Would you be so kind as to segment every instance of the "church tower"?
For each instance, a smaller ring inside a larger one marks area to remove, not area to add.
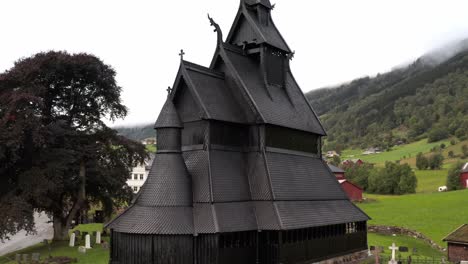
[[[350,202],[326,164],[321,158],[321,138],[327,134],[293,76],[289,64],[294,55],[274,24],[271,15],[273,8],[269,0],[241,0],[238,13],[225,41],[219,24],[209,18],[218,35],[218,44],[210,68],[182,60],[173,87],[156,123],[158,151],[148,179],[132,206],[106,226],[111,230],[111,264],[167,263],[180,264],[293,264],[319,262],[328,259],[361,252],[367,249],[366,223],[370,218]]]

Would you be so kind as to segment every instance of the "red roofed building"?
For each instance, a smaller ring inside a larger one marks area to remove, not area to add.
[[[463,167],[461,171],[460,178],[460,183],[463,188],[468,189],[468,163],[466,163]]]
[[[348,197],[351,201],[362,201],[363,199],[363,189],[357,185],[347,180],[345,176],[345,171],[342,169],[330,164],[328,164],[328,165],[330,169],[335,175],[342,188],[346,193]]]

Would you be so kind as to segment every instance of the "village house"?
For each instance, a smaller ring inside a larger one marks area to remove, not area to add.
[[[132,171],[129,176],[127,181],[127,185],[130,186],[134,193],[140,192],[139,191],[145,182],[148,176],[149,171],[153,162],[155,156],[154,154],[150,154],[149,158],[145,160],[144,164],[140,164],[132,169]]]
[[[340,155],[335,151],[328,151],[326,155],[327,158],[340,157]]]
[[[378,154],[381,153],[381,149],[380,148],[376,148],[373,147],[369,148],[361,154],[366,155]]]
[[[468,163],[466,163],[462,168],[460,176],[460,183],[463,188],[468,189]]]
[[[361,165],[365,162],[360,159],[348,159],[344,161],[341,163],[345,166],[350,166],[355,164],[360,165]]]
[[[459,263],[462,261],[468,261],[468,224],[465,224],[460,227],[451,233],[446,237],[442,240],[448,243],[448,260],[453,263]]]
[[[149,137],[151,138],[147,138],[141,141],[142,144],[145,145],[156,145],[156,138],[154,137]]]
[[[347,195],[348,197],[351,201],[362,201],[363,199],[363,190],[362,188],[346,179],[345,172],[344,170],[340,168],[330,164],[328,164],[328,165],[330,169],[334,174],[340,185]]]

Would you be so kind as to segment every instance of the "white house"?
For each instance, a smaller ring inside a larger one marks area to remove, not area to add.
[[[128,178],[127,183],[127,185],[131,187],[134,192],[135,193],[139,192],[140,189],[143,185],[148,177],[149,171],[153,162],[155,155],[151,153],[148,159],[145,160],[144,164],[141,164],[136,167],[134,167]]]

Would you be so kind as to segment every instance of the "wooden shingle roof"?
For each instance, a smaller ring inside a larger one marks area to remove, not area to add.
[[[443,241],[457,243],[468,244],[468,224],[464,224],[444,238]]]

